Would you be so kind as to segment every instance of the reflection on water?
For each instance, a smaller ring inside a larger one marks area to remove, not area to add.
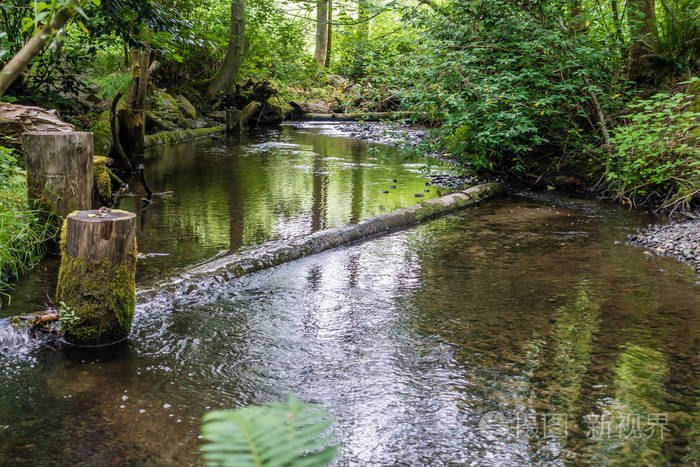
[[[147,175],[154,191],[169,194],[140,212],[140,197],[124,200],[122,207],[139,214],[139,249],[145,253],[166,252],[171,256],[150,257],[140,265],[139,276],[143,278],[162,274],[173,268],[202,261],[222,251],[233,251],[271,240],[303,235],[353,222],[416,203],[415,193],[422,193],[426,186],[418,164],[406,164],[399,150],[384,145],[377,156],[368,156],[367,143],[345,137],[330,137],[312,125],[301,131],[290,127],[268,130],[249,141],[201,142],[152,149],[148,156]],[[435,190],[431,190],[426,197],[435,196]]]
[[[128,343],[98,352],[41,348],[15,358],[0,357],[0,464],[129,464],[181,465],[199,462],[199,424],[205,410],[283,399],[289,391],[306,401],[324,403],[336,417],[343,465],[538,464],[681,464],[700,460],[700,315],[700,289],[690,268],[669,258],[646,259],[637,249],[614,242],[648,220],[639,215],[586,203],[567,208],[516,198],[494,201],[414,229],[310,257],[224,284],[210,300],[165,307],[156,302],[138,304],[135,328]],[[262,170],[236,188],[221,186],[220,172],[189,165],[182,177],[198,169],[202,187],[211,197],[211,212],[202,193],[163,201],[142,229],[151,229],[149,251],[166,249],[196,262],[203,240],[217,242],[219,250],[251,243],[259,232],[282,237],[365,217],[379,208],[368,194],[385,186],[373,170],[338,172],[331,169],[341,161],[325,157],[316,162],[312,153],[301,165],[308,168],[307,177],[265,180]],[[335,154],[345,164],[367,163],[366,150],[344,146],[348,141],[329,139],[313,153]],[[238,158],[236,164],[282,165],[281,156],[265,155],[269,145]],[[176,189],[177,165],[151,175],[158,190]],[[264,199],[272,192],[285,202],[261,201],[261,214],[231,199]],[[182,153],[181,158],[215,160],[217,148],[204,146],[201,153]],[[233,213],[219,223],[218,209]],[[160,245],[156,231],[171,232]],[[201,207],[202,212],[183,208],[188,203]],[[233,217],[247,220],[231,226]]]

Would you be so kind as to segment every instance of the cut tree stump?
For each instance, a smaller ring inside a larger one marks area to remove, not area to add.
[[[136,215],[126,211],[102,209],[76,212],[69,215],[64,222],[61,243],[61,263],[56,295],[57,300],[64,303],[60,312],[61,332],[67,342],[81,346],[90,346],[111,344],[125,339],[130,332],[135,308],[136,230]]]
[[[93,182],[93,133],[87,132],[64,131],[66,132],[28,132],[23,134],[22,142],[26,160],[28,195],[30,202],[36,199],[45,213],[54,212],[63,218],[73,211],[89,209],[91,205]]]

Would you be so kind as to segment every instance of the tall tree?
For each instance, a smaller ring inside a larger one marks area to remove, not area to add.
[[[332,0],[328,0],[328,16],[327,39],[327,43],[325,63],[324,65],[327,69],[330,65],[330,62],[332,53],[333,31],[333,5]]]
[[[316,45],[314,57],[317,62],[322,66],[325,66],[328,46],[328,22],[329,0],[318,0],[316,7],[317,12],[316,31]]]
[[[655,0],[631,0],[628,4],[628,21],[630,36],[629,59],[629,69],[628,73],[630,80],[637,81],[643,80],[649,71],[650,63],[649,56],[653,53],[657,46],[659,37],[658,34],[655,10]]]
[[[227,95],[231,93],[233,85],[238,75],[243,57],[245,41],[244,33],[245,29],[245,0],[231,0],[231,22],[229,32],[229,39],[227,52],[223,64],[214,77],[207,91],[207,97],[213,101],[222,90]]]
[[[370,17],[368,5],[368,0],[358,0],[357,7],[356,49],[352,72],[351,73],[352,77],[358,78],[364,76],[365,73],[366,57],[369,41],[370,27]]]

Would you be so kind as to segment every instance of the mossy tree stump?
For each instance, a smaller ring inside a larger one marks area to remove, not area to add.
[[[119,112],[119,138],[123,149],[130,161],[134,166],[137,157],[144,154],[145,150],[145,130],[146,114],[144,109],[124,109]]]
[[[71,213],[64,222],[61,240],[61,264],[56,295],[58,301],[65,303],[60,312],[61,332],[67,342],[77,345],[89,346],[115,343],[127,337],[131,328],[135,307],[136,229],[136,214],[118,210],[94,210]]]
[[[260,109],[262,107],[260,103],[256,101],[252,101],[241,110],[233,108],[226,110],[226,130],[227,134],[232,134],[236,132],[242,133],[244,131],[248,129],[248,122]]]
[[[93,178],[93,133],[67,131],[65,132],[28,132],[23,134],[22,141],[26,162],[29,202],[37,200],[44,211],[48,213],[54,212],[63,218],[73,211],[91,209]]]

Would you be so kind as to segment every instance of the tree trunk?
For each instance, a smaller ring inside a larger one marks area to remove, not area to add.
[[[650,71],[651,63],[649,56],[655,49],[658,42],[658,34],[655,11],[655,0],[632,0],[628,5],[628,22],[630,34],[629,59],[629,68],[628,75],[630,80],[637,81],[642,81]]]
[[[571,17],[570,24],[570,28],[577,32],[579,32],[585,29],[585,22],[583,16],[583,0],[571,0],[570,3],[570,13]]]
[[[325,62],[324,67],[329,69],[332,52],[333,32],[333,22],[332,24],[333,16],[333,5],[332,0],[328,0],[328,16],[327,39],[327,44]]]
[[[356,31],[356,48],[355,57],[351,74],[353,77],[358,78],[364,76],[365,72],[365,58],[369,40],[370,26],[369,22],[370,20],[366,2],[368,0],[358,0],[358,14],[357,19],[358,23]]]
[[[328,0],[317,0],[317,13],[316,36],[316,45],[314,57],[321,67],[325,66],[328,43]]]
[[[145,150],[145,109],[124,109],[119,112],[119,137],[122,147],[128,158],[132,167],[136,165],[137,156],[142,155]]]
[[[45,212],[54,212],[63,218],[74,211],[89,209],[91,204],[93,183],[93,134],[89,132],[28,132],[23,135],[23,150],[25,154],[27,173],[28,199],[38,201]]]
[[[215,100],[218,94],[223,91],[225,95],[229,95],[232,91],[234,83],[238,75],[243,57],[245,39],[244,35],[245,27],[245,0],[232,0],[231,5],[231,23],[229,31],[229,40],[227,52],[222,66],[214,77],[212,82],[207,91],[207,96],[210,101]]]
[[[145,109],[146,105],[145,104],[149,81],[150,79],[150,48],[148,47],[141,51],[139,67],[139,78],[136,97],[136,105],[132,108],[139,109]]]
[[[0,72],[0,96],[1,98],[15,80],[26,68],[29,63],[45,46],[49,44],[61,29],[74,14],[75,10],[70,7],[59,9],[54,13],[47,27],[43,28],[31,37],[31,38],[3,68]]]
[[[127,103],[128,109],[144,109],[149,78],[150,49],[148,48],[142,50],[135,47],[131,51],[132,69],[131,71],[132,77]]]
[[[60,311],[61,333],[68,342],[77,345],[101,345],[115,343],[127,337],[130,331],[133,319],[135,304],[136,232],[136,214],[123,211],[78,211],[68,216],[64,223],[61,245],[61,263],[56,295],[58,300],[66,304]]]

